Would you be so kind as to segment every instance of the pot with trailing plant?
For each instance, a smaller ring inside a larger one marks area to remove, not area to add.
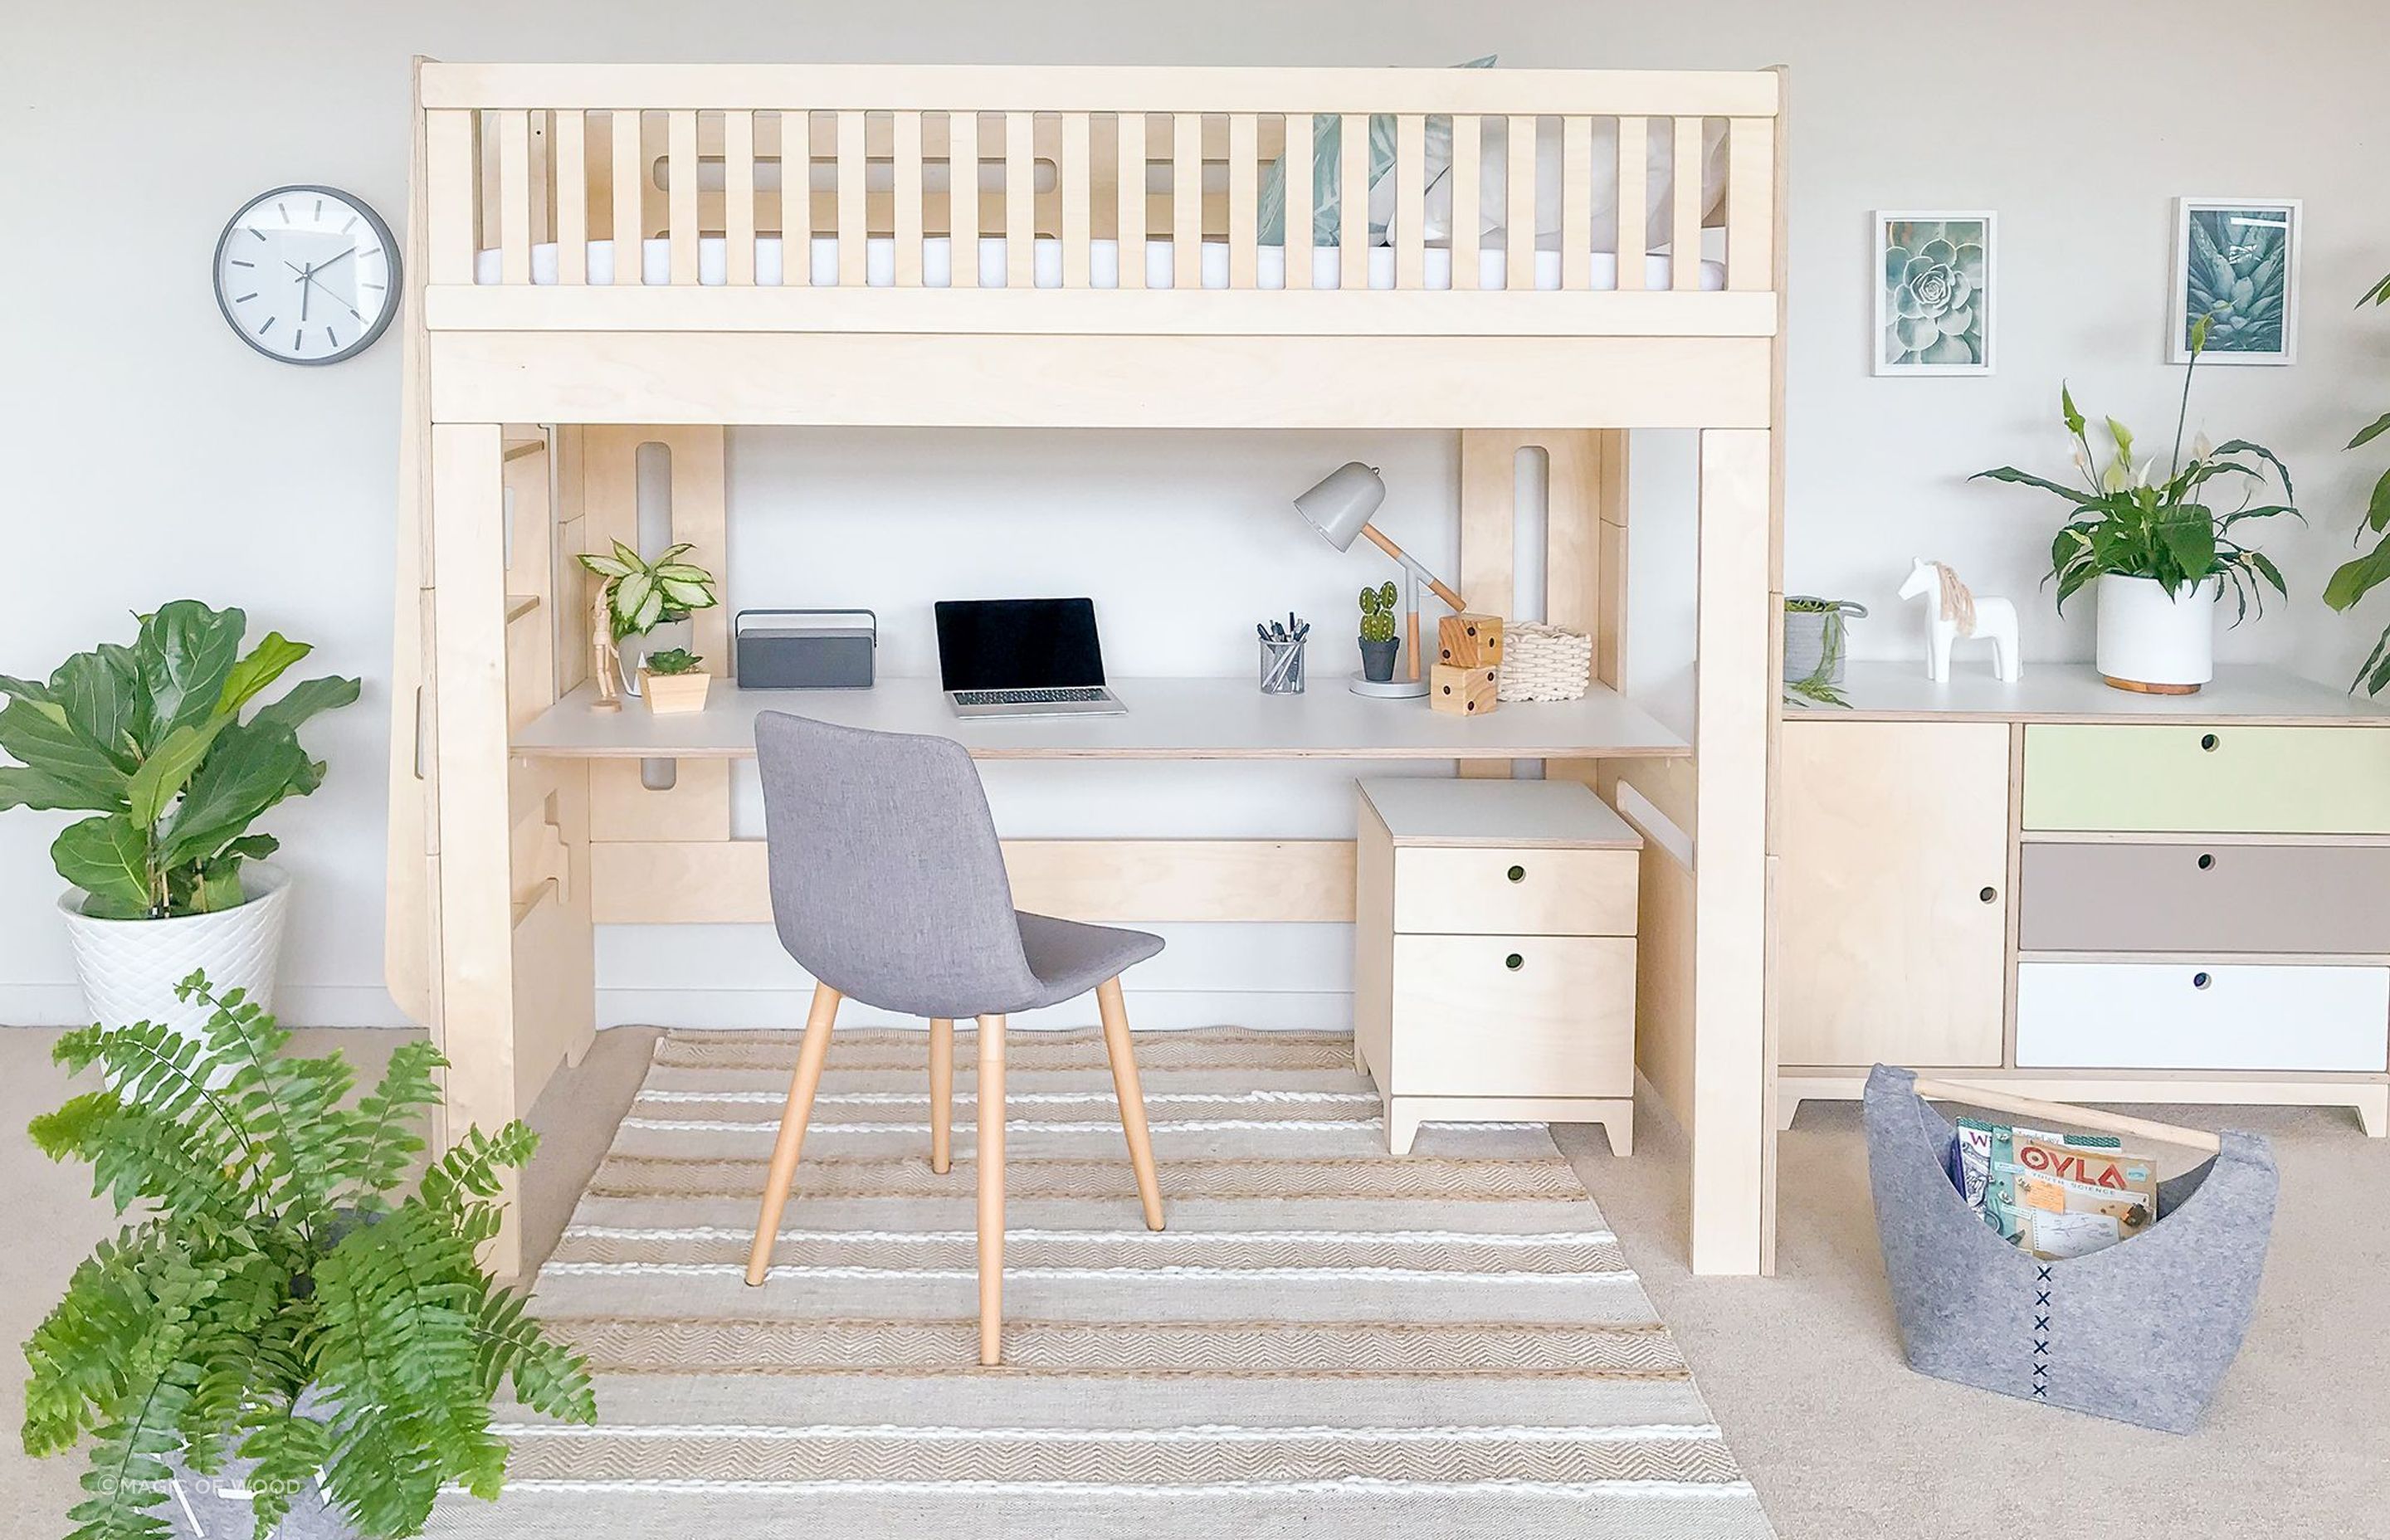
[[[0,764],[0,806],[83,813],[51,844],[54,866],[71,888],[59,901],[91,1019],[116,1025],[148,1019],[194,1033],[205,1018],[175,996],[174,983],[197,968],[263,1006],[270,1005],[288,900],[288,876],[264,860],[279,844],[251,826],[277,802],[315,790],[326,770],[301,747],[298,729],[315,714],[356,700],[359,680],[331,676],[302,680],[268,702],[262,696],[312,648],[272,632],[243,654],[246,615],[182,599],[140,618],[133,645],[107,644],[67,659],[45,681],[0,676],[0,748],[19,763]]]
[[[655,651],[686,650],[691,639],[688,622],[693,611],[717,606],[713,576],[700,567],[679,559],[693,547],[687,543],[673,545],[651,564],[618,539],[610,555],[585,552],[577,558],[584,568],[603,579],[607,610],[619,653],[623,688],[633,696],[641,695],[641,674]]]
[[[510,1381],[517,1401],[542,1415],[590,1423],[596,1405],[585,1361],[546,1335],[522,1295],[498,1285],[477,1261],[477,1250],[499,1230],[504,1176],[527,1161],[536,1138],[520,1121],[492,1135],[469,1128],[426,1167],[421,1125],[437,1100],[441,1055],[422,1039],[399,1045],[376,1087],[360,1097],[341,1054],[308,1059],[287,1055],[288,1033],[255,1003],[194,974],[179,987],[206,1022],[198,1038],[150,1020],[67,1033],[53,1054],[70,1071],[98,1070],[103,1083],[32,1123],[32,1138],[51,1159],[89,1161],[95,1184],[132,1223],[92,1252],[27,1342],[23,1446],[36,1457],[88,1448],[84,1498],[68,1516],[88,1540],[275,1534],[285,1540],[411,1536],[422,1530],[444,1485],[495,1499],[503,1482],[508,1449],[493,1428],[493,1396]]]
[[[1364,587],[1359,593],[1359,644],[1365,680],[1382,685],[1392,681],[1401,641],[1395,634],[1399,592],[1391,579],[1376,588]]]
[[[2109,417],[2100,442],[2108,457],[2104,468],[2069,390],[2062,389],[2062,416],[2075,444],[2074,462],[2086,485],[2079,489],[2006,467],[1977,474],[2049,492],[2072,504],[2075,512],[2051,543],[2051,563],[2058,607],[2086,585],[2096,585],[2095,666],[2108,684],[2120,689],[2164,694],[2192,694],[2213,676],[2214,616],[2228,585],[2235,599],[2234,624],[2261,605],[2265,587],[2287,597],[2282,575],[2270,558],[2234,537],[2241,526],[2282,515],[2299,518],[2288,469],[2274,454],[2255,443],[2237,439],[2212,447],[2203,433],[2185,450],[2183,436],[2192,374],[2206,341],[2208,320],[2194,321],[2175,440],[2163,473],[2153,455],[2137,460],[2134,434],[2119,420]],[[2225,494],[2237,499],[2228,510],[2218,506]],[[2281,502],[2265,500],[2278,482]]]
[[[2373,485],[2367,508],[2355,532],[2355,540],[2376,539],[2371,548],[2338,567],[2328,581],[2324,594],[2325,603],[2335,611],[2345,611],[2390,578],[2390,471],[2384,471]],[[2390,628],[2385,628],[2375,641],[2351,686],[2378,696],[2390,683]],[[2385,412],[2358,432],[2346,447],[2352,451],[2363,448],[2390,433],[2390,412]],[[2390,276],[2386,276],[2366,292],[2358,305],[2390,306]]]
[[[1867,607],[1855,601],[1791,594],[1782,600],[1782,681],[1787,690],[1808,700],[1844,705],[1838,693],[1846,674],[1849,620],[1866,618]]]

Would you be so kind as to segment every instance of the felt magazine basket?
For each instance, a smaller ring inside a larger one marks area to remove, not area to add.
[[[1944,1161],[1954,1125],[1917,1093],[1917,1077],[1909,1071],[1877,1064],[1867,1082],[1863,1105],[1870,1179],[1884,1264],[1908,1364],[1919,1372],[1998,1392],[2173,1432],[2191,1431],[2241,1346],[2259,1286],[2278,1190],[2277,1168],[2266,1141],[2253,1135],[2225,1132],[2217,1154],[2182,1175],[2160,1182],[2159,1218],[2143,1233],[2080,1257],[2046,1262],[2011,1245],[1991,1230],[1952,1185]],[[2052,1107],[2049,1121],[2068,1122],[2067,1110]]]

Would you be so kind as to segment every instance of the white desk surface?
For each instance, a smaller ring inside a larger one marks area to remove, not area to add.
[[[1642,710],[1600,686],[1575,702],[1504,702],[1491,716],[1465,717],[1432,711],[1425,700],[1383,700],[1354,696],[1340,679],[1317,681],[1301,696],[1265,696],[1251,678],[1117,678],[1109,683],[1129,711],[1122,715],[1003,719],[957,719],[932,678],[885,678],[870,690],[743,690],[717,678],[702,712],[658,716],[634,699],[614,713],[594,711],[590,687],[577,689],[512,735],[512,753],[526,757],[752,758],[754,715],[769,709],[854,727],[952,738],[981,759],[1493,759],[1684,756],[1690,745]]]
[[[1788,695],[1786,720],[1988,719],[2005,721],[2093,722],[2127,721],[2159,724],[2249,723],[2390,725],[2390,706],[2268,665],[2217,665],[2215,678],[2193,696],[2164,696],[2120,690],[2105,685],[2089,663],[2025,663],[2020,681],[2005,685],[1992,676],[1987,660],[1954,657],[1951,679],[1939,684],[1925,679],[1922,661],[1852,661],[1842,691],[1851,709],[1814,704]]]
[[[1642,838],[1586,785],[1573,780],[1404,778],[1376,777],[1360,779],[1358,786],[1396,845],[1640,849]]]

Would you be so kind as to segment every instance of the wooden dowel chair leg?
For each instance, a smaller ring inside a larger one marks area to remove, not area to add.
[[[1005,1241],[1005,1015],[980,1015],[975,1120],[977,1143],[978,1247],[980,1309],[980,1362],[985,1367],[1001,1363],[1003,1272]]]
[[[766,1279],[781,1219],[800,1161],[803,1143],[830,1042],[833,1024],[842,997],[838,992],[817,982],[769,1166],[758,1224],[746,1273],[749,1286],[761,1286]]]
[[[931,1167],[935,1174],[944,1174],[951,1170],[951,1146],[954,1074],[954,1024],[951,1019],[932,1019],[930,1025],[929,1068],[931,1093]]]
[[[1164,1217],[1144,1103],[1118,976],[1099,984],[1096,992],[1116,1097],[1147,1227],[1154,1232],[1164,1229]]]

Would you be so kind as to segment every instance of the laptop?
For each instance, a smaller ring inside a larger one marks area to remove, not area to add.
[[[943,687],[957,715],[974,718],[1119,714],[1127,710],[1106,687],[1092,599],[1073,598],[937,601],[934,606]]]

